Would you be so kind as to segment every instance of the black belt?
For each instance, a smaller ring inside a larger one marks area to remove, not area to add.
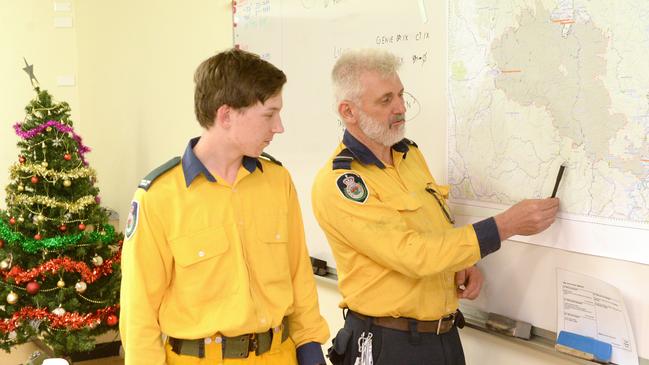
[[[362,320],[370,319],[373,324],[378,326],[406,332],[413,330],[415,330],[420,333],[435,333],[438,335],[449,332],[455,324],[461,329],[464,325],[464,318],[462,314],[459,310],[449,315],[438,320],[429,321],[419,320],[403,317],[371,317],[349,310],[351,314]]]
[[[254,351],[257,356],[269,351],[271,347],[274,334],[274,329],[269,330],[261,333],[246,334],[233,337],[220,336],[222,349],[223,358],[247,358],[250,352]],[[169,337],[169,343],[174,353],[181,355],[194,356],[200,358],[205,358],[205,339],[196,339],[192,340],[180,339]],[[287,317],[284,317],[280,326],[281,334],[281,342],[283,342],[289,337],[288,322]]]

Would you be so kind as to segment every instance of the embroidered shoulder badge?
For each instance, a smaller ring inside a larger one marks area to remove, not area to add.
[[[125,238],[128,239],[135,233],[137,227],[138,219],[138,213],[139,205],[138,201],[133,200],[131,203],[130,211],[126,223],[125,234]]]
[[[369,194],[369,190],[366,185],[361,176],[355,173],[346,173],[339,176],[336,182],[338,188],[344,197],[350,200],[360,203],[365,203],[368,198]]]

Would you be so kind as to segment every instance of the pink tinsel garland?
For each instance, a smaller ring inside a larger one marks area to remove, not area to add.
[[[84,165],[88,165],[84,157],[85,153],[90,151],[90,148],[84,145],[80,136],[75,133],[72,127],[56,121],[51,120],[37,127],[27,131],[24,131],[20,122],[17,123],[13,126],[15,130],[17,135],[24,139],[30,139],[41,133],[48,127],[53,127],[57,129],[63,133],[71,133],[73,138],[77,142],[78,148],[78,153]]]

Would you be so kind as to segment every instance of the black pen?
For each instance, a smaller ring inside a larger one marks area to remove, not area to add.
[[[562,164],[559,169],[557,177],[555,183],[554,188],[552,193],[551,198],[555,198],[562,176],[566,166],[563,164]]]

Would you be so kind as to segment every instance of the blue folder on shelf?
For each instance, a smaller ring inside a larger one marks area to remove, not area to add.
[[[594,338],[580,335],[575,333],[565,331],[561,331],[556,341],[555,347],[558,351],[589,360],[607,364],[611,359],[612,353],[612,345]]]

